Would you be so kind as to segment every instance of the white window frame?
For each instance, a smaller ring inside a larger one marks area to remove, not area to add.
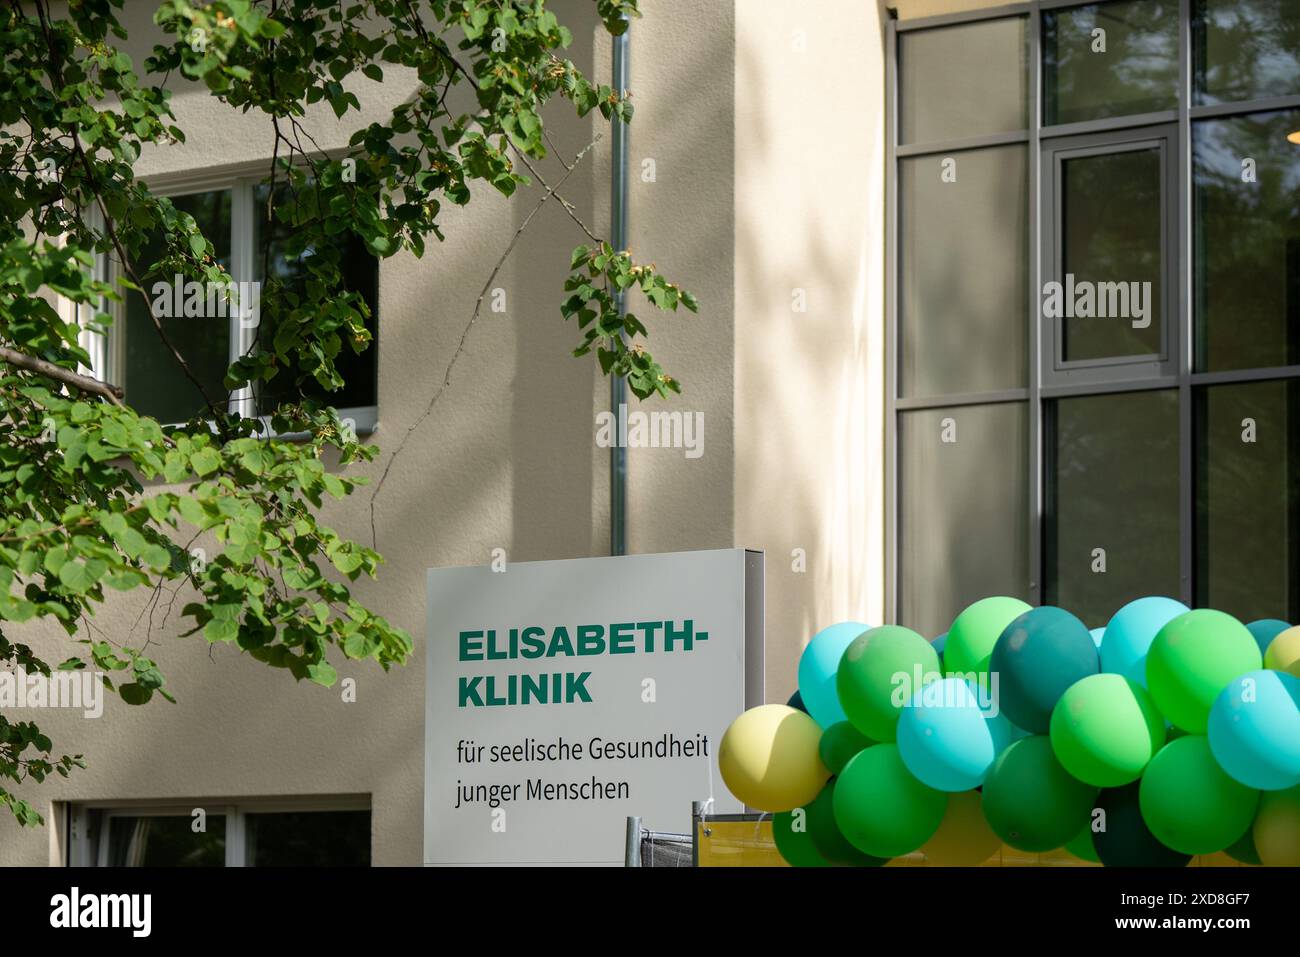
[[[195,809],[202,808],[208,817],[221,816],[226,820],[225,867],[247,867],[247,816],[251,814],[356,811],[370,811],[373,843],[373,807],[368,795],[343,795],[345,796],[231,799],[146,801],[97,801],[66,804],[67,857],[64,863],[69,866],[108,867],[108,827],[111,819],[129,817],[191,817]],[[101,814],[101,830],[96,843],[92,845],[90,833],[90,815],[95,812]]]
[[[255,224],[254,189],[265,180],[268,163],[265,159],[196,171],[141,177],[155,195],[169,197],[223,190],[231,190],[231,280],[236,283],[252,281],[255,274],[254,228]],[[92,314],[88,306],[79,309],[80,344],[91,356],[90,370],[83,370],[99,379],[130,389],[125,380],[125,315],[121,303],[107,303],[105,309],[113,318],[113,326],[106,337],[88,328]],[[272,430],[271,416],[256,416],[256,398],[251,384],[229,393],[228,412],[248,418],[259,418],[263,437],[277,437]],[[336,409],[340,420],[353,422],[356,436],[370,435],[378,429],[377,395],[375,404]],[[236,311],[229,318],[229,363],[235,362],[252,346],[257,329],[242,326]],[[94,279],[116,284],[121,269],[107,255],[95,256]],[[88,212],[92,228],[103,222],[97,208]],[[378,365],[376,361],[376,392],[378,388]],[[369,348],[378,349],[378,342],[373,342]],[[294,433],[278,437],[293,438]]]

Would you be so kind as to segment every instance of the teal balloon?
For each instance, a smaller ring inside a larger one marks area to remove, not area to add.
[[[1105,630],[1105,628],[1094,628],[1089,630],[1091,636],[1098,650],[1100,650]]]
[[[796,809],[792,811],[778,812],[773,816],[773,838],[777,848],[783,859],[793,867],[825,867],[829,864],[819,853],[813,843],[807,823],[807,809]]]
[[[823,729],[847,718],[840,704],[836,688],[836,676],[842,654],[856,637],[869,629],[868,625],[857,622],[842,622],[819,631],[802,651],[798,667],[798,691],[805,710]]]
[[[1269,645],[1278,634],[1291,627],[1289,623],[1275,619],[1261,619],[1248,623],[1246,626],[1256,641],[1262,654],[1266,653]]]
[[[908,771],[920,781],[934,789],[947,792],[967,791],[981,785],[998,754],[1012,742],[1013,732],[1010,722],[1001,714],[990,714],[987,699],[982,707],[976,692],[965,679],[950,677],[929,684],[914,694],[910,704],[902,710],[898,723],[897,742],[901,758]]]
[[[1256,866],[1260,866],[1262,861],[1254,844],[1253,827],[1248,829],[1238,841],[1223,852],[1238,862]]]
[[[800,692],[796,690],[787,701],[787,706],[807,714],[807,710],[804,706]]]
[[[1189,610],[1183,603],[1167,597],[1145,597],[1126,604],[1112,618],[1106,627],[1100,651],[1101,671],[1124,675],[1146,688],[1146,656],[1158,632],[1171,620]]]
[[[942,655],[947,641],[947,631],[933,639],[931,643],[935,651],[940,655]]]
[[[1140,781],[1123,786],[1101,790],[1095,807],[1104,813],[1104,828],[1092,833],[1092,844],[1102,864],[1109,867],[1186,867],[1192,856],[1174,850],[1164,845],[1151,833],[1142,816],[1139,799]]]
[[[1070,612],[1051,606],[1043,606],[1026,611],[1006,626],[994,647],[989,666],[990,676],[997,675],[999,708],[1014,725],[1036,734],[1048,734],[1055,704],[1071,685],[1100,671],[1098,651],[1086,626]]]
[[[851,844],[841,831],[834,814],[834,791],[837,778],[832,778],[824,787],[815,800],[805,808],[807,833],[815,850],[828,865],[844,867],[874,867],[884,865],[889,860],[867,855]]]
[[[1300,784],[1300,679],[1284,672],[1260,669],[1235,678],[1213,702],[1208,723],[1208,742],[1215,759],[1227,774],[1239,783],[1258,790],[1285,790]]]

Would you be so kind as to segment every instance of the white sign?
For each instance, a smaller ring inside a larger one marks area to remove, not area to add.
[[[690,834],[692,802],[713,799],[712,813],[737,813],[743,809],[721,783],[716,750],[724,730],[744,709],[762,701],[762,554],[738,549],[429,570],[425,762],[425,864],[622,864],[628,816],[640,816],[648,829]]]

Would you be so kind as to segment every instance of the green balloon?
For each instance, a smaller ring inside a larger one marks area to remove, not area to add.
[[[847,718],[858,731],[869,739],[880,742],[894,742],[900,712],[928,675],[940,675],[938,656],[930,642],[912,630],[897,626],[882,626],[865,631],[848,646],[841,659],[836,679],[837,693]],[[899,683],[898,675],[906,676],[906,681]]]
[[[989,597],[973,603],[959,614],[948,631],[944,651],[944,671],[947,676],[987,673],[991,654],[1002,632],[1013,620],[1031,609],[1030,605],[1018,599],[1006,597]]]
[[[827,861],[820,854],[813,843],[808,825],[807,810],[802,807],[793,811],[777,812],[773,818],[773,831],[774,841],[779,852],[785,861],[793,867],[822,867],[829,866]]]
[[[935,834],[943,820],[947,805],[947,795],[923,784],[910,774],[903,762],[896,743],[881,743],[862,751],[851,760],[837,779],[833,807],[837,824],[848,841],[864,853],[883,858],[902,856],[918,849]]]
[[[1066,771],[1083,782],[1098,787],[1117,787],[1137,780],[1148,763],[1165,742],[1164,721],[1147,691],[1134,681],[1119,674],[1102,673],[1083,678],[1069,687],[1053,709],[1050,725],[1050,738],[1054,753]]]
[[[1020,739],[1002,751],[991,768],[983,786],[983,810],[992,829],[1007,844],[1022,851],[1041,852],[1061,847],[1074,838],[1088,822],[1098,789],[1073,778],[1056,758],[1048,735],[1037,735]]]
[[[1094,863],[1102,863],[1093,844],[1093,834],[1090,822],[1072,839],[1065,844],[1065,849],[1077,858]]]
[[[882,866],[888,860],[865,854],[852,845],[841,831],[834,814],[834,795],[838,778],[831,778],[814,801],[805,808],[807,832],[815,849],[825,862],[831,866],[852,867]]]
[[[1139,797],[1142,816],[1153,835],[1167,847],[1187,855],[1210,854],[1233,846],[1252,825],[1259,803],[1259,792],[1237,782],[1221,769],[1213,756],[1206,737],[1202,735],[1188,735],[1167,743],[1152,760],[1142,778]]]
[[[863,735],[849,721],[841,721],[832,725],[824,731],[820,739],[819,750],[822,761],[833,775],[838,775],[851,758],[861,751],[875,743]]]
[[[1159,711],[1175,725],[1198,736],[1206,733],[1210,708],[1218,695],[1235,678],[1247,672],[1262,669],[1262,657],[1257,643],[1247,628],[1230,615],[1211,609],[1196,609],[1175,617],[1159,631],[1148,652],[1146,666],[1147,685]]]

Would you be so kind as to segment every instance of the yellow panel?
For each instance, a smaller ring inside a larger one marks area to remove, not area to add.
[[[708,821],[697,824],[698,865],[702,867],[756,867],[789,866],[779,854],[774,841],[771,819],[758,821]]]

